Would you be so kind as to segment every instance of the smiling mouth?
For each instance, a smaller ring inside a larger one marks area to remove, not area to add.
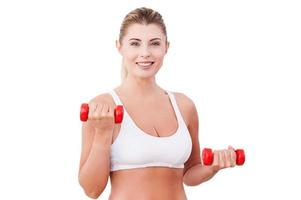
[[[142,67],[146,67],[151,65],[155,63],[153,62],[136,62],[136,64],[142,66]]]
[[[152,66],[154,63],[155,62],[136,62],[137,65],[142,67],[145,68]]]

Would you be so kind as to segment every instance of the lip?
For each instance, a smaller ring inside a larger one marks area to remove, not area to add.
[[[149,61],[147,62],[140,62],[141,63],[152,63],[149,65],[145,66],[139,65],[139,62],[137,62],[136,63],[137,67],[138,66],[144,70],[148,70],[153,68],[155,62],[151,62]]]
[[[154,61],[142,61],[140,62],[136,62],[136,64],[141,63],[149,63],[154,64]]]
[[[146,69],[147,68],[149,68],[153,66],[155,62],[151,61],[145,61],[143,62],[136,62],[136,65]],[[147,66],[140,65],[140,63],[151,64],[149,65],[145,65]]]

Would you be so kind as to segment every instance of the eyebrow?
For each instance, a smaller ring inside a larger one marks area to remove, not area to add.
[[[132,38],[130,39],[129,40],[129,41],[132,40],[142,41],[140,39],[136,38]],[[161,38],[154,38],[149,41],[157,40],[161,40]]]

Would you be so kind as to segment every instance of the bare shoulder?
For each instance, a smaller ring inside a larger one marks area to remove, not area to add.
[[[185,124],[189,125],[192,119],[192,114],[196,113],[196,107],[194,102],[193,101],[193,100],[183,93],[177,92],[173,92],[173,93],[175,97],[181,113],[182,114],[184,118],[187,123]]]
[[[191,98],[190,98],[186,95],[183,93],[177,92],[173,92],[173,94],[174,94],[177,101],[177,103],[178,103],[185,106],[185,108],[188,108],[194,106],[194,103]]]

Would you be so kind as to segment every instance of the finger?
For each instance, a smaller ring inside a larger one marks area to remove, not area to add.
[[[109,110],[109,106],[106,104],[104,104],[101,111],[100,112],[101,116],[106,116]]]
[[[101,111],[103,107],[103,104],[98,104],[96,109],[95,110],[93,114],[93,118],[97,120],[100,119],[101,119]]]
[[[226,163],[226,167],[231,167],[232,165],[232,159],[231,154],[232,150],[225,150]]]
[[[236,157],[235,148],[233,146],[229,145],[228,146],[228,150],[230,150],[231,162],[231,167],[234,167],[236,164]]]
[[[217,150],[214,150],[213,155],[214,156],[212,165],[211,166],[214,171],[219,171],[220,167],[218,166],[220,165],[219,162],[220,158],[219,160],[219,154]]]
[[[88,119],[94,120],[93,119],[95,110],[97,109],[97,104],[93,103],[92,102],[89,106],[89,108]]]
[[[231,156],[231,167],[237,166],[236,165],[236,154],[234,150],[232,150],[231,152],[230,150]]]
[[[224,151],[219,151],[219,165],[221,169],[224,168],[225,168],[225,162],[226,158],[225,160],[225,155]]]
[[[114,117],[114,108],[110,106],[109,109],[108,114],[112,117]]]
[[[215,166],[219,166],[219,155],[218,151],[214,150],[213,155],[214,153],[214,157],[212,165]]]

